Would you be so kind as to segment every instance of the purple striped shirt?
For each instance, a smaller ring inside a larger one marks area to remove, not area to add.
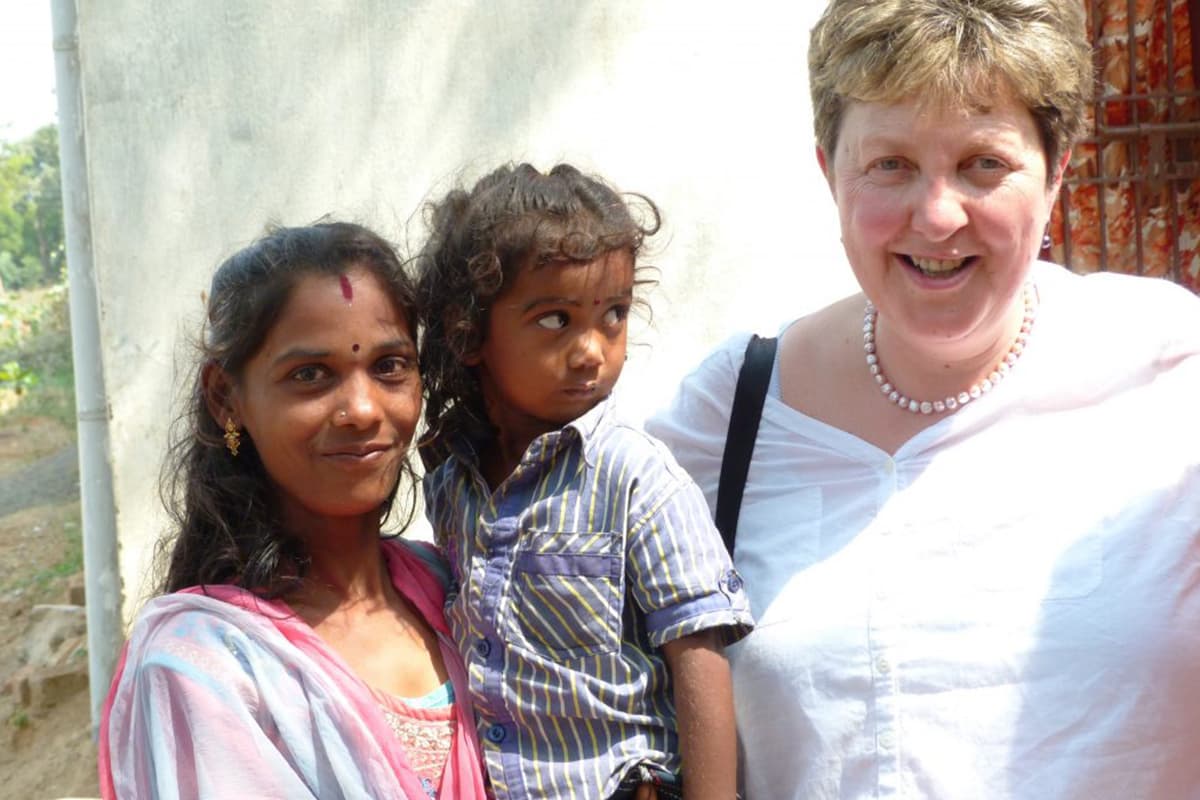
[[[646,760],[678,773],[680,762],[670,678],[659,647],[670,640],[719,627],[730,642],[746,635],[752,624],[746,594],[713,525],[704,496],[661,443],[617,419],[611,400],[566,426],[535,439],[517,468],[494,492],[489,491],[470,447],[463,447],[425,479],[426,506],[439,544],[446,549],[460,593],[449,602],[446,616],[467,666],[485,759],[498,798],[603,798],[612,793],[627,769]]]

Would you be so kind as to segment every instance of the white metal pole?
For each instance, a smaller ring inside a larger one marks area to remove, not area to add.
[[[69,291],[69,304],[75,384],[85,578],[89,680],[93,732],[98,728],[99,716],[115,666],[123,635],[115,511],[109,442],[108,408],[101,357],[99,301],[93,255],[85,131],[80,72],[80,55],[75,0],[52,0],[61,175]]]

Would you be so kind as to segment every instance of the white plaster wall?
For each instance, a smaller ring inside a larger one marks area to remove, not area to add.
[[[409,247],[420,242],[419,205],[461,178],[472,180],[502,160],[529,160],[542,168],[566,159],[660,203],[667,221],[649,260],[661,269],[652,327],[639,327],[622,389],[639,415],[666,401],[679,377],[714,344],[738,328],[773,332],[779,323],[854,289],[838,243],[836,214],[814,160],[805,61],[807,34],[822,2],[699,3],[670,0],[437,0],[357,0],[218,2],[207,0],[79,0],[79,31],[93,247],[101,297],[103,364],[110,402],[112,451],[126,619],[145,597],[150,547],[165,525],[156,494],[159,462],[174,406],[180,334],[195,331],[210,272],[222,258],[257,235],[269,219],[296,225],[330,214],[367,223]]]

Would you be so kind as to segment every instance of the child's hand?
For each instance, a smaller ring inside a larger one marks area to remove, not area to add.
[[[637,789],[634,796],[635,800],[657,800],[658,796],[656,787],[654,785],[647,783],[642,783]]]

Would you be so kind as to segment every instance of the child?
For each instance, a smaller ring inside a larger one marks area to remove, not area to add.
[[[613,188],[564,164],[545,174],[523,165],[497,169],[468,191],[454,190],[431,208],[431,235],[420,257],[419,300],[424,328],[420,359],[427,392],[427,432],[422,441],[427,510],[460,589],[446,609],[452,633],[465,660],[491,784],[499,798],[629,798],[641,779],[659,783],[659,797],[677,797],[681,767],[690,798],[731,798],[735,796],[736,750],[729,672],[720,646],[747,634],[751,625],[748,604],[699,490],[659,442],[618,420],[609,397],[626,360],[626,320],[638,284],[636,259],[644,238],[660,228],[657,208],[642,196],[650,224],[641,224]]]

